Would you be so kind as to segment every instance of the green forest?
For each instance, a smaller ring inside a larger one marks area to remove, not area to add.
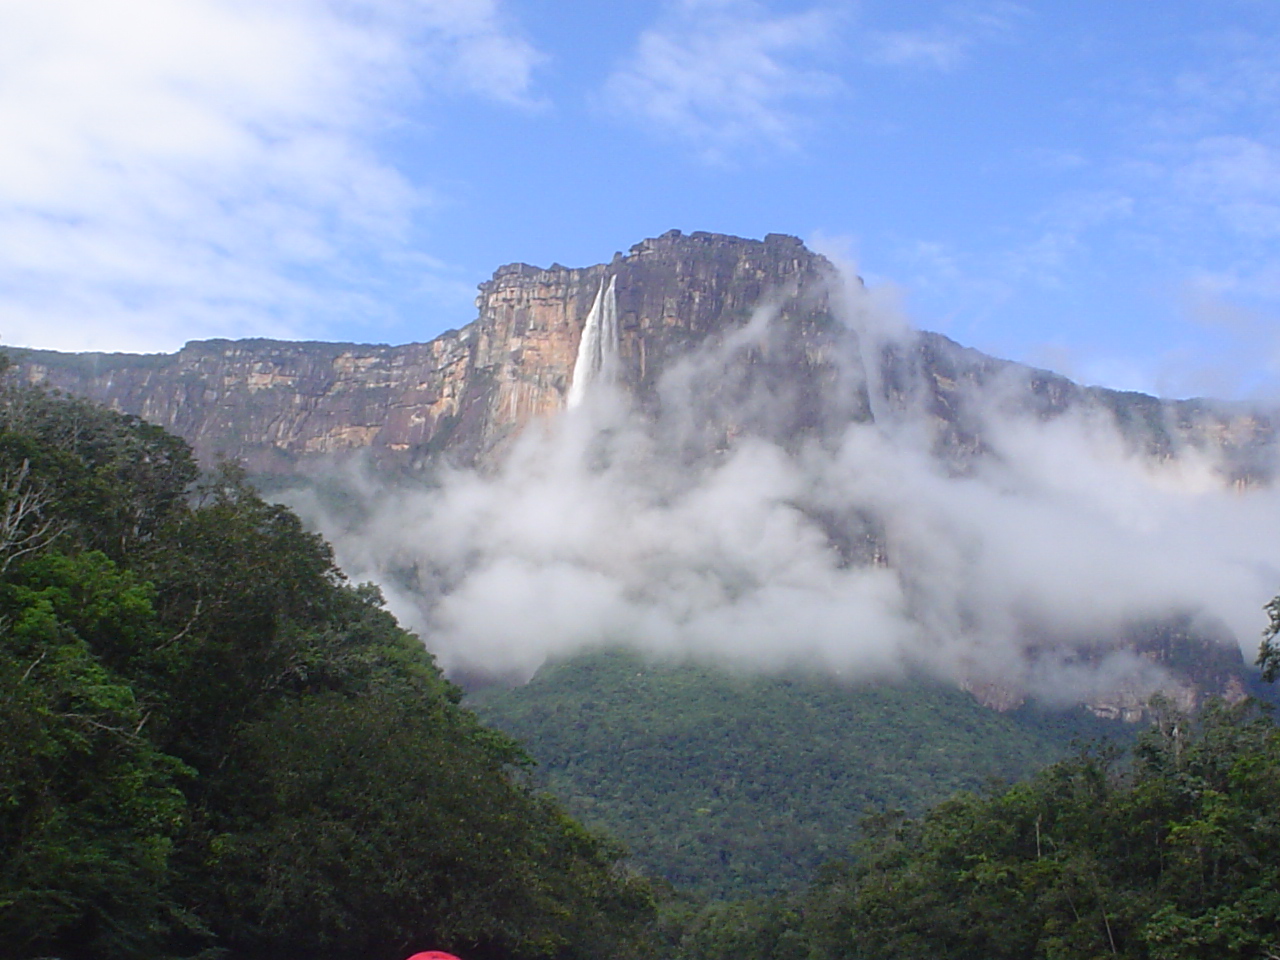
[[[868,819],[854,857],[826,865],[808,887],[789,895],[689,909],[673,931],[671,954],[690,960],[724,960],[746,957],[786,960],[1103,960],[1270,960],[1280,953],[1280,735],[1253,703],[1211,706],[1194,723],[1166,708],[1130,752],[1103,746],[1052,765],[1028,781],[1001,790],[957,795],[915,819],[891,811]]]
[[[236,960],[399,960],[415,950],[448,949],[468,960],[859,960],[863,958],[1267,960],[1280,953],[1280,733],[1258,704],[1212,705],[1193,719],[1157,704],[1152,728],[1121,743],[1082,714],[994,715],[959,692],[926,686],[849,690],[810,677],[767,681],[649,663],[613,651],[545,671],[523,698],[500,690],[475,698],[484,725],[417,638],[399,628],[372,587],[347,583],[326,544],[286,508],[265,501],[233,464],[201,474],[186,443],[153,426],[76,399],[9,382],[0,391],[0,957],[16,960]],[[1280,669],[1280,600],[1259,662],[1269,679]],[[512,734],[537,725],[562,739],[539,739],[540,770]]]
[[[374,590],[345,583],[326,544],[286,509],[264,502],[231,466],[202,479],[185,443],[153,426],[67,397],[9,384],[0,396],[0,946],[6,960],[194,957],[399,959],[415,949],[452,949],[469,959],[627,956],[653,914],[648,886],[619,869],[620,847],[590,833],[524,784],[525,755],[512,739],[480,725],[417,639],[399,629]]]
[[[1075,741],[1132,738],[1132,724],[1100,720],[1082,709],[1052,711],[1029,707],[1003,714],[987,708],[962,690],[925,679],[856,685],[813,673],[779,677],[737,673],[715,665],[647,660],[626,650],[603,650],[548,665],[523,687],[479,690],[466,700],[484,720],[522,740],[536,760],[535,781],[560,799],[576,817],[623,840],[643,870],[700,895],[729,899],[781,892],[809,879],[825,861],[846,855],[860,834],[859,820],[868,812],[900,809],[916,815],[956,792],[1012,783],[1069,754]]]

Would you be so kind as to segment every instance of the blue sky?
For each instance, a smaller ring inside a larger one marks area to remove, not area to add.
[[[995,354],[1055,368],[1085,381],[1176,396],[1280,397],[1280,5],[1273,0],[1016,2],[676,0],[0,0],[0,343],[71,350],[171,351],[190,338],[256,336],[384,342],[423,340],[474,319],[474,287],[505,261],[589,265],[672,227],[756,236],[783,231],[852,260],[869,283],[894,285],[912,322]]]

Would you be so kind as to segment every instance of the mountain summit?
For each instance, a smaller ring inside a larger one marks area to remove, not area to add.
[[[174,355],[65,354],[43,351],[14,351],[26,378],[91,398],[165,426],[185,437],[205,460],[220,454],[242,458],[257,471],[291,471],[299,459],[365,449],[377,458],[420,464],[442,455],[461,463],[481,458],[531,420],[565,407],[587,319],[606,282],[616,310],[616,352],[621,379],[648,393],[666,368],[692,345],[742,326],[761,304],[781,297],[785,319],[830,323],[826,289],[835,269],[794,238],[773,234],[761,242],[702,233],[686,236],[674,231],[638,244],[609,263],[580,269],[509,264],[480,286],[477,320],[425,343],[393,346],[245,340],[191,342]]]

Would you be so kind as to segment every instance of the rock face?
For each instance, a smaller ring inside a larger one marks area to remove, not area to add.
[[[285,342],[262,340],[192,342],[174,355],[62,354],[44,351],[13,351],[23,378],[92,399],[166,427],[187,439],[206,462],[221,455],[242,458],[254,472],[291,471],[300,459],[366,449],[378,459],[417,464],[442,455],[464,464],[476,461],[533,419],[562,408],[568,391],[585,318],[606,276],[616,278],[622,378],[644,396],[651,396],[663,371],[695,344],[744,325],[761,304],[775,304],[784,321],[814,328],[833,326],[825,287],[835,273],[829,263],[789,236],[771,235],[762,242],[705,234],[671,233],[639,244],[609,264],[577,269],[516,264],[500,268],[480,289],[477,321],[425,343],[397,346]]]
[[[253,472],[291,472],[305,459],[365,450],[379,461],[419,466],[441,456],[465,465],[481,460],[529,422],[565,406],[585,320],[605,281],[612,278],[617,300],[619,377],[644,408],[661,411],[663,386],[689,357],[750,333],[752,319],[767,315],[769,327],[721,365],[689,372],[703,377],[692,414],[705,425],[708,445],[748,430],[792,440],[874,417],[924,416],[936,436],[938,451],[959,468],[986,449],[978,409],[998,390],[1004,401],[1048,418],[1087,405],[1116,420],[1136,448],[1158,457],[1189,445],[1222,452],[1233,480],[1246,484],[1263,478],[1277,441],[1275,417],[1198,401],[1164,402],[1151,397],[1079,386],[1062,377],[989,357],[927,332],[881,340],[840,320],[842,289],[831,264],[789,236],[770,235],[762,241],[674,231],[638,244],[610,263],[579,269],[508,264],[479,288],[477,320],[428,342],[396,346],[249,340],[192,342],[173,355],[74,354],[14,349],[20,377],[89,398],[164,426],[187,439],[206,463],[219,456],[240,457]],[[863,378],[838,376],[850,363],[864,369]]]
[[[479,287],[477,320],[428,342],[396,346],[249,340],[192,342],[174,355],[74,354],[12,350],[20,378],[86,397],[157,423],[186,438],[206,463],[220,456],[238,457],[255,473],[295,473],[309,461],[361,452],[384,466],[413,470],[442,460],[462,465],[486,464],[529,423],[564,409],[574,381],[588,318],[607,298],[609,371],[639,411],[659,425],[679,419],[682,458],[714,457],[741,435],[762,436],[789,450],[836,436],[851,423],[905,424],[927,439],[942,468],[960,476],[975,470],[994,453],[988,426],[993,408],[1046,422],[1073,412],[1112,422],[1134,454],[1160,460],[1194,449],[1208,454],[1224,481],[1246,486],[1270,481],[1280,418],[1275,412],[1203,401],[1172,401],[1078,385],[1060,376],[987,356],[934,334],[891,328],[867,312],[856,283],[850,288],[830,263],[791,237],[771,234],[762,241],[674,231],[638,244],[609,262],[581,269],[508,265]],[[1243,675],[1238,650],[1230,663],[1185,630],[1172,640],[1171,626],[1147,624],[1148,635],[1124,641],[1147,661],[1186,678],[1200,662],[1203,681],[1170,691],[1188,702],[1206,693],[1237,695]],[[847,566],[894,564],[873,515],[825,516],[810,514]],[[968,687],[983,701],[1001,710],[1016,707],[1023,695],[1000,678],[974,677]],[[1093,705],[1103,715],[1132,716],[1150,691],[1118,687]]]
[[[82,396],[164,426],[187,439],[206,464],[221,456],[242,457],[252,471],[289,470],[298,458],[366,448],[394,451],[429,445],[463,410],[469,349],[456,331],[427,344],[391,347],[258,340],[194,342],[168,357],[98,354],[69,356],[35,352],[18,355],[22,377]]]
[[[1185,615],[1173,615],[1161,621],[1130,624],[1119,637],[1101,638],[1095,643],[1076,646],[1064,656],[1064,666],[1098,666],[1121,650],[1133,654],[1129,667],[1108,689],[1091,691],[1082,701],[1085,707],[1101,719],[1137,722],[1145,717],[1152,694],[1157,692],[1179,711],[1193,713],[1212,697],[1235,705],[1251,694],[1266,695],[1248,676],[1235,640],[1212,625],[1195,623]],[[961,685],[985,706],[1003,713],[1020,707],[1028,700],[1023,689],[1007,682],[970,678]]]

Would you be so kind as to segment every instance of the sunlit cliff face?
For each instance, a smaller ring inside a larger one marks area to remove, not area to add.
[[[617,262],[594,271],[557,409],[537,418],[480,468],[445,468],[430,486],[383,485],[373,472],[349,463],[337,481],[361,506],[340,516],[303,491],[289,499],[337,544],[339,560],[354,578],[380,582],[396,614],[419,630],[449,671],[519,679],[549,658],[604,644],[629,644],[657,655],[720,660],[763,670],[814,669],[856,678],[895,677],[922,670],[965,684],[995,706],[1012,706],[1029,695],[1127,714],[1159,688],[1185,699],[1239,691],[1240,648],[1251,658],[1264,604],[1280,587],[1280,499],[1269,477],[1273,451],[1252,448],[1244,483],[1237,449],[1221,437],[1240,423],[1196,410],[1092,394],[1051,375],[1013,367],[914,331],[872,291],[827,272],[819,288],[759,284],[755,307],[701,329],[671,306],[678,351],[655,335],[663,321],[634,307],[644,298]]]

